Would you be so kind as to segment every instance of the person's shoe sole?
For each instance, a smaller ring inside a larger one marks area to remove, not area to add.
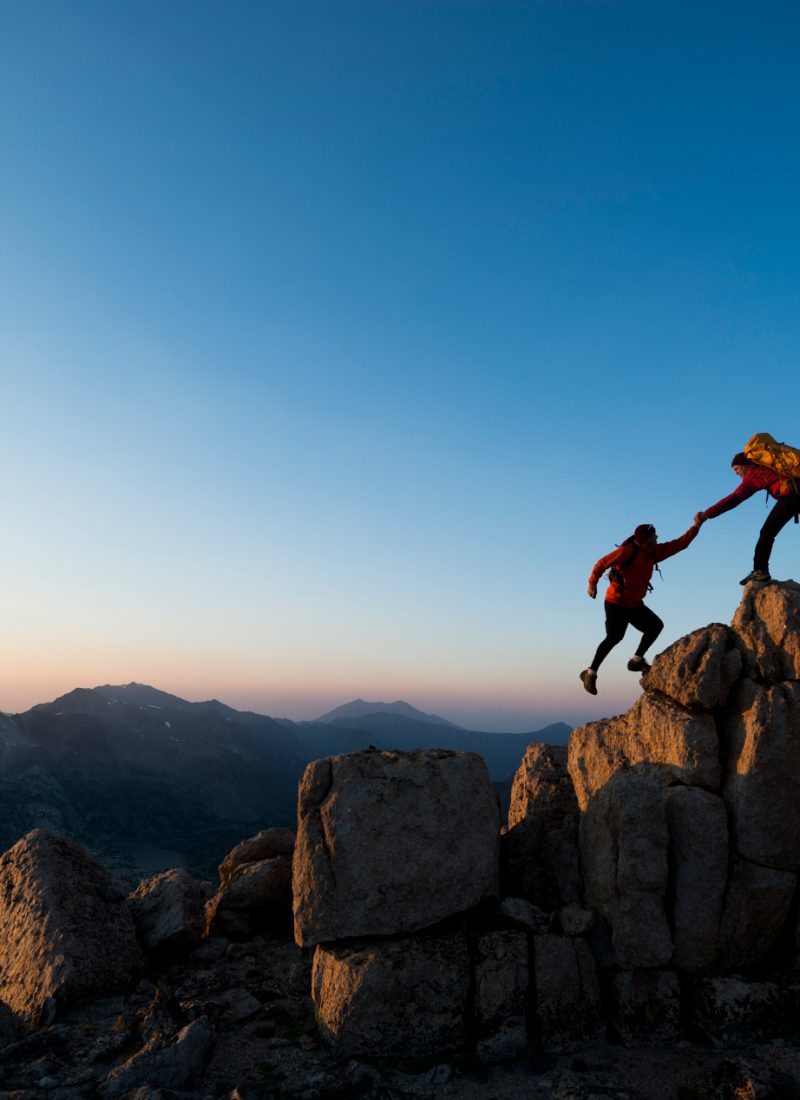
[[[585,670],[578,675],[585,689],[589,694],[597,695],[596,681],[596,677],[592,678],[587,675],[587,670]]]
[[[750,583],[757,583],[764,584],[771,583],[772,579],[768,573],[764,576],[755,576],[752,574],[756,571],[753,571],[740,581],[740,585],[745,586]]]
[[[627,662],[627,669],[632,672],[639,672],[643,674],[650,671],[651,667],[645,660],[639,663],[631,661]]]

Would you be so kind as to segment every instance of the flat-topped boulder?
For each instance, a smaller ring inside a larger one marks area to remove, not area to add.
[[[51,1017],[59,1007],[69,1006],[86,997],[111,993],[131,982],[144,963],[126,898],[110,874],[83,846],[68,838],[34,829],[0,857],[0,999],[31,1026]]]
[[[298,800],[298,830],[293,867],[294,925],[296,943],[304,946],[355,937],[395,935],[425,928],[499,895],[499,801],[482,758],[474,753],[433,750],[407,752],[369,750],[315,761],[308,766],[300,785]]]

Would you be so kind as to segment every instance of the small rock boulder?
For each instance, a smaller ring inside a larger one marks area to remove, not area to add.
[[[173,868],[141,882],[128,899],[139,939],[146,951],[152,954],[178,953],[190,950],[199,944],[205,924],[205,906],[211,894],[211,884],[196,880],[184,868]]]
[[[226,886],[238,868],[244,864],[264,861],[278,857],[292,858],[296,839],[294,831],[283,827],[272,827],[240,842],[223,860],[218,869],[221,885]]]
[[[725,703],[731,687],[739,675],[742,667],[742,656],[736,645],[736,638],[730,628],[721,624],[711,624],[680,639],[654,658],[651,671],[647,675],[646,684],[648,692],[661,692],[688,708],[710,709]]]
[[[146,1043],[144,1047],[111,1072],[99,1089],[102,1100],[124,1100],[135,1087],[154,1083],[167,1088],[180,1088],[189,1085],[199,1078],[212,1049],[214,1038],[213,1031],[206,1017],[202,1016],[181,1029],[171,1040],[153,1039]]]
[[[131,982],[144,964],[132,917],[123,894],[107,871],[83,846],[70,839],[34,829],[0,857],[0,998],[30,1025],[51,1017],[54,1007],[66,1006],[88,996],[107,994]]]
[[[405,933],[428,927],[499,894],[499,801],[482,758],[473,753],[438,750],[402,752],[370,750],[311,762],[299,787],[297,844],[295,849],[293,879],[295,940],[301,946],[347,938]]]
[[[286,856],[278,856],[255,862],[241,863],[235,867],[227,881],[206,905],[206,934],[243,940],[266,932],[289,933],[292,920],[292,861]]]

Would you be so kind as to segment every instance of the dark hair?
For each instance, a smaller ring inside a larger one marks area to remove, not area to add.
[[[742,452],[735,454],[731,462],[731,466],[747,466],[752,464],[746,455]]]
[[[634,531],[634,541],[639,544],[642,545],[647,542],[652,535],[655,534],[655,527],[651,524],[639,524]]]

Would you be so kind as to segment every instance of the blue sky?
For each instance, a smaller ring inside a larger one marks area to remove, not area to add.
[[[800,444],[798,416],[798,10],[790,3],[479,2],[25,3],[10,0],[0,8],[0,347],[5,528],[0,555],[0,708],[15,711],[74,687],[139,679],[185,696],[307,718],[353,697],[402,699],[482,729],[529,729],[560,718],[572,723],[624,709],[639,689],[623,663],[634,647],[627,638],[602,669],[596,701],[577,682],[602,634],[602,604],[585,596],[590,566],[644,520],[671,538],[735,485],[729,458],[757,430]],[[650,602],[667,624],[657,649],[699,625],[732,618],[765,509],[761,496],[706,526],[690,551],[666,563]],[[771,564],[776,577],[799,576],[800,536],[793,525],[780,535]]]

